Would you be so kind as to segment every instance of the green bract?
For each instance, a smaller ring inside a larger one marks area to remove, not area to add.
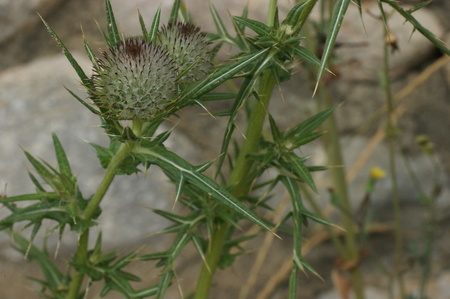
[[[103,59],[99,59],[97,64],[94,68],[94,73],[92,77],[93,87],[90,91],[92,97],[97,106],[104,108],[106,118],[127,120],[128,119],[140,119],[147,120],[152,118],[164,108],[176,95],[177,73],[177,68],[174,60],[169,57],[169,53],[159,46],[155,46],[151,43],[139,38],[130,38],[103,53]]]
[[[192,24],[178,22],[175,24],[170,24],[162,29],[159,34],[161,46],[170,53],[170,56],[174,59],[179,70],[179,75],[181,83],[188,84],[193,83],[202,79],[208,74],[211,67],[210,59],[211,55],[207,50],[209,43],[204,33],[200,32],[201,29]]]

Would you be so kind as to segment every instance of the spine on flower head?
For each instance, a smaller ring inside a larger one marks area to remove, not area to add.
[[[175,62],[161,46],[156,46],[140,38],[131,38],[122,42],[115,47],[110,48],[108,52],[103,52],[103,59],[98,60],[98,67],[94,68],[94,73],[92,80],[94,87],[90,95],[95,98],[95,102],[98,106],[102,106],[107,113],[104,117],[123,120],[130,119],[150,119],[163,109],[166,104],[175,97],[177,80],[176,75],[178,71]]]
[[[92,85],[89,89],[91,98],[100,109],[105,118],[120,120],[131,120],[135,119],[148,120],[163,112],[166,106],[176,99],[177,93],[182,85],[194,83],[204,78],[209,72],[211,67],[210,54],[207,49],[209,44],[204,33],[200,32],[199,28],[191,24],[177,23],[163,27],[159,34],[159,44],[157,45],[136,37],[126,39],[103,53],[103,57],[99,59],[94,67],[94,73],[91,79]]]
[[[207,76],[211,68],[211,53],[207,51],[210,43],[206,38],[206,34],[199,30],[201,29],[192,24],[177,22],[177,23],[168,25],[162,28],[159,34],[160,45],[171,54],[170,55],[175,61],[179,71],[180,82],[186,84],[197,82]]]

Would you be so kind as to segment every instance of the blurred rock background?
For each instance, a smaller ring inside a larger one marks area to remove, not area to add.
[[[48,161],[55,161],[50,138],[53,131],[59,136],[67,152],[85,195],[92,193],[104,173],[87,141],[106,145],[107,138],[98,127],[99,120],[68,94],[64,86],[85,97],[75,73],[39,19],[37,12],[50,24],[86,71],[90,72],[90,63],[83,50],[82,31],[93,48],[106,49],[96,24],[105,27],[104,0],[0,0],[0,192],[10,196],[34,191],[27,175],[28,165],[21,148]],[[426,188],[432,187],[435,170],[427,157],[421,154],[414,142],[415,135],[427,134],[435,146],[441,177],[442,191],[437,204],[439,208],[437,236],[433,258],[433,272],[429,298],[440,299],[450,298],[448,286],[450,282],[450,187],[448,174],[450,170],[450,62],[442,54],[398,15],[394,14],[389,23],[392,30],[397,36],[399,49],[391,56],[393,92],[406,94],[398,105],[401,148],[410,158],[411,165]],[[367,11],[377,15],[376,1],[365,0],[363,4],[365,32],[361,24],[357,8],[351,5],[338,38],[339,46],[336,50],[336,79],[330,80],[329,89],[339,107],[336,112],[343,138],[342,143],[351,182],[351,197],[356,206],[363,196],[369,168],[376,166],[388,169],[387,148],[382,138],[376,144],[379,121],[369,122],[372,115],[384,105],[384,97],[377,74],[382,66],[382,28],[380,22]],[[166,222],[144,207],[172,209],[174,189],[155,168],[146,176],[117,177],[102,206],[104,213],[99,221],[106,246],[110,248],[146,245],[144,251],[163,250],[168,245],[166,238],[143,238],[167,226]],[[194,164],[217,157],[221,133],[226,123],[225,119],[214,120],[193,106],[180,114],[179,122],[167,146]],[[37,265],[28,263],[10,247],[9,237],[2,232],[0,239],[0,298],[36,298],[32,290],[38,286],[24,277],[40,275]],[[315,105],[307,76],[300,68],[291,81],[282,85],[282,98],[277,91],[270,111],[282,126],[288,127],[313,109]],[[331,283],[330,275],[337,255],[329,241],[323,241],[305,257],[324,278],[324,282],[311,275],[302,279],[302,298],[339,298]],[[403,161],[399,158],[398,173],[406,242],[422,242],[426,211],[418,199],[418,194]],[[133,0],[127,1],[111,0],[120,30],[128,35],[139,34],[138,8],[149,26],[159,4],[162,8],[163,20],[167,19],[173,1]],[[263,269],[253,292],[249,298],[286,298],[287,277],[282,278],[269,297],[263,295],[276,270],[290,257],[289,237],[275,241],[271,248],[270,257]],[[214,298],[232,298],[237,296],[253,260],[263,238],[249,244],[250,254],[242,258],[229,270],[216,274],[218,285]],[[425,9],[415,12],[414,16],[428,29],[450,45],[450,1],[435,0]],[[387,278],[380,273],[374,260],[363,263],[364,276],[368,283],[368,298],[386,298]],[[391,221],[390,183],[386,180],[379,183],[373,199],[374,221]],[[392,260],[393,235],[388,229],[371,236],[370,250],[381,257],[378,263],[387,264]],[[186,295],[192,290],[200,261],[194,252],[187,251],[178,267]],[[215,31],[207,1],[189,0],[187,6],[198,25],[205,31]],[[231,0],[211,1],[230,26],[227,14],[239,15],[247,1]],[[267,0],[249,0],[250,17],[265,21]],[[310,155],[315,164],[325,164],[323,149],[317,144],[304,149],[304,155]],[[68,258],[75,243],[75,235],[67,234],[60,254],[62,262]],[[417,290],[418,278],[416,271],[406,277],[409,290]],[[319,188],[325,190],[329,183],[325,173],[317,176]],[[280,14],[285,14],[294,3],[280,0]],[[144,275],[149,272],[146,265],[140,265],[134,269]],[[325,205],[329,199],[325,191],[319,200]],[[181,298],[175,288],[167,298]],[[6,208],[0,208],[0,217],[7,214]],[[152,283],[152,276],[141,283]],[[376,142],[373,152],[367,147]],[[94,288],[91,298],[97,298]],[[360,159],[362,153],[370,154]]]

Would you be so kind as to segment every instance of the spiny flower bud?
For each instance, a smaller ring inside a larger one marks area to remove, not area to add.
[[[211,55],[207,49],[208,45],[210,44],[206,38],[206,34],[201,32],[199,28],[192,24],[178,22],[175,24],[170,24],[162,28],[159,34],[160,44],[163,48],[169,52],[171,57],[175,60],[181,76],[180,81],[183,83],[188,84],[193,83],[202,79],[208,74],[211,67]]]
[[[154,117],[175,97],[177,80],[176,76],[178,72],[175,62],[161,46],[155,46],[141,38],[130,38],[109,49],[109,52],[103,52],[103,59],[99,59],[97,64],[94,68],[94,73],[92,80],[94,87],[90,92],[95,104],[101,108],[106,118],[123,120],[136,119],[148,120]]]

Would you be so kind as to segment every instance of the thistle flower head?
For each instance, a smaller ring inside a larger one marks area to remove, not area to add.
[[[103,52],[103,59],[99,59],[97,64],[94,68],[94,74],[92,78],[93,86],[90,90],[94,102],[102,111],[104,117],[118,120],[139,119],[148,120],[158,114],[176,96],[176,85],[178,81],[176,77],[178,71],[175,62],[161,46],[156,46],[140,38],[130,38],[109,49],[109,52]]]
[[[160,45],[169,52],[171,57],[175,60],[179,71],[180,81],[182,83],[188,84],[193,83],[202,79],[208,74],[211,67],[211,54],[207,49],[209,42],[206,38],[206,34],[201,32],[199,28],[192,24],[177,22],[178,23],[168,25],[162,28],[159,34]]]

